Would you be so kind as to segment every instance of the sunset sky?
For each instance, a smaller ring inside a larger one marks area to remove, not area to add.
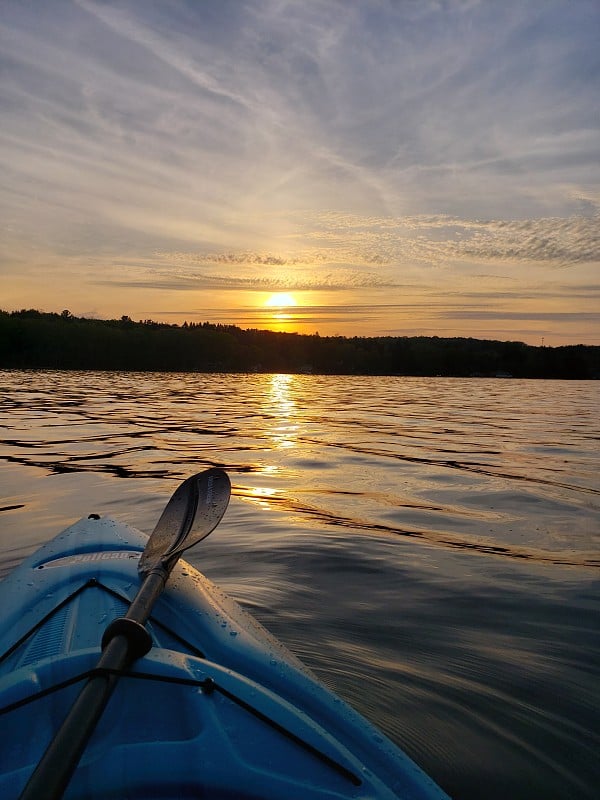
[[[33,308],[106,318],[207,321],[328,335],[429,335],[513,339],[535,344],[600,343],[600,2],[594,0],[104,0],[0,0],[0,309]]]

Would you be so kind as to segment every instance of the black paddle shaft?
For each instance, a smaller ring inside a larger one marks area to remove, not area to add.
[[[141,561],[145,563],[139,571],[143,581],[125,617],[114,620],[105,631],[102,642],[102,653],[93,674],[84,686],[31,776],[21,795],[19,800],[60,800],[94,730],[115,688],[120,676],[136,659],[147,653],[152,644],[150,635],[144,626],[150,616],[154,604],[162,592],[171,571],[182,553],[210,533],[222,518],[230,497],[230,485],[228,477],[222,470],[211,469],[186,480],[173,495],[146,546]]]
[[[94,730],[118,681],[118,674],[105,672],[91,677],[81,691],[63,723],[51,742],[32,775],[21,796],[21,800],[39,800],[43,798],[54,800],[62,796]],[[98,670],[108,669],[118,671],[125,669],[129,661],[129,641],[125,635],[113,637],[96,666]]]

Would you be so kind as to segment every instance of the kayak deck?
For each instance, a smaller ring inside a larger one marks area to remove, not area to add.
[[[192,566],[180,560],[147,625],[154,646],[120,680],[65,794],[65,798],[189,797],[234,798],[445,798],[445,794],[403,753],[357,713],[318,682],[311,673],[251,617]],[[32,556],[0,584],[3,619],[0,630],[0,797],[17,797],[98,659],[102,635],[110,620],[124,615],[139,586],[137,564],[148,537],[128,526],[108,518],[81,520]]]

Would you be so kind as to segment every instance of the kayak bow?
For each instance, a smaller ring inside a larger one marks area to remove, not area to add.
[[[170,580],[152,607],[146,627],[152,648],[130,665],[116,669],[98,665],[103,632],[112,619],[126,617],[140,587],[138,564],[150,541],[143,533],[112,519],[95,517],[78,521],[23,562],[0,586],[0,606],[4,610],[0,630],[0,797],[18,798],[89,678],[118,676],[112,695],[65,790],[65,798],[237,798],[241,800],[375,798],[429,800],[448,797],[408,756],[328,689],[258,623],[184,560],[174,565]]]

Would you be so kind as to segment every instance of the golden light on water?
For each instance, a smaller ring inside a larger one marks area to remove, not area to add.
[[[267,396],[274,423],[270,431],[270,437],[272,442],[277,449],[286,448],[294,448],[297,444],[297,435],[298,425],[296,417],[296,402],[294,398],[294,377],[286,374],[273,374],[270,379],[270,389]]]
[[[268,443],[267,448],[271,455],[272,463],[262,465],[261,472],[268,482],[270,477],[276,480],[281,470],[281,457],[284,452],[298,446],[299,417],[298,404],[296,397],[296,382],[294,376],[287,374],[273,374],[264,377],[264,389],[263,402],[264,436]],[[265,510],[271,510],[276,504],[281,509],[287,507],[289,503],[282,494],[281,490],[272,485],[252,486],[239,493]]]

